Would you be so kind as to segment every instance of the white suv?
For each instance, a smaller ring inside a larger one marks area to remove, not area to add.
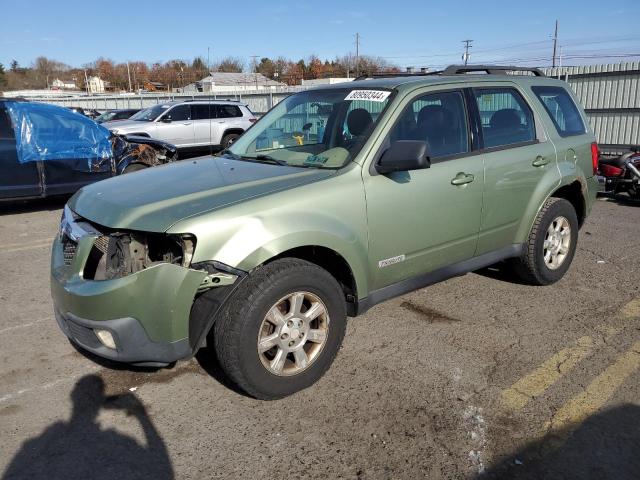
[[[156,105],[142,110],[125,121],[103,123],[104,126],[116,134],[145,136],[162,140],[170,143],[181,149],[187,149],[212,146],[226,148],[257,120],[246,105],[231,101],[216,101],[200,100],[198,101],[172,102]]]

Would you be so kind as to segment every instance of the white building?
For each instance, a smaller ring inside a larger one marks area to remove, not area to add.
[[[96,76],[92,76],[88,78],[88,89],[89,93],[104,93],[105,91],[105,82],[98,77]]]
[[[328,78],[324,78],[308,80],[302,80],[302,85],[308,86],[331,85],[341,83],[350,82],[354,80],[354,78],[338,77],[332,77]]]
[[[197,82],[185,86],[181,91],[187,93],[203,92],[210,93],[219,93],[243,91],[275,90],[279,87],[286,87],[286,84],[272,80],[262,74],[256,73],[240,73],[212,72],[210,75]]]
[[[51,87],[52,89],[65,90],[71,90],[76,89],[76,85],[75,82],[65,81],[64,81],[57,78],[52,82]]]

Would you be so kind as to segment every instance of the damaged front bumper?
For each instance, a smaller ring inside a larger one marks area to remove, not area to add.
[[[76,345],[97,355],[113,360],[136,364],[159,365],[190,357],[202,344],[211,323],[211,311],[203,321],[201,316],[191,319],[195,300],[201,297],[211,298],[210,289],[219,291],[213,296],[220,299],[220,306],[235,287],[237,275],[216,271],[212,268],[194,269],[171,263],[158,262],[134,272],[110,279],[94,280],[85,278],[85,268],[100,236],[95,232],[83,231],[81,226],[74,224],[72,229],[66,229],[54,240],[51,259],[51,290],[56,318],[61,329]]]

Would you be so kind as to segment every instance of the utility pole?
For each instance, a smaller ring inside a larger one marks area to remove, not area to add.
[[[359,32],[355,34],[356,40],[355,42],[356,46],[356,60],[355,71],[356,71],[355,78],[359,77],[359,53],[360,39]]]
[[[210,60],[210,47],[207,47],[207,75],[210,75],[211,73]]]
[[[132,87],[130,71],[129,61],[127,61],[127,70],[128,78],[129,88],[129,92],[132,92]]]
[[[553,50],[552,67],[556,67],[556,56],[557,50],[558,30],[558,20],[556,20],[555,25],[555,30],[553,40]]]
[[[470,57],[469,49],[472,48],[471,42],[473,42],[473,40],[472,39],[468,39],[461,42],[465,44],[465,52],[462,57],[465,67],[468,63],[468,61]]]
[[[256,93],[258,90],[258,81],[257,62],[257,58],[260,56],[256,55],[251,55],[253,68],[254,73],[255,83]]]

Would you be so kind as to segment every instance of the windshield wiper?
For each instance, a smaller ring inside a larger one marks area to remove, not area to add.
[[[287,162],[282,160],[276,159],[268,155],[260,154],[255,156],[238,155],[228,151],[222,153],[229,156],[234,159],[241,160],[251,161],[263,163],[268,163],[283,166],[290,166]]]

